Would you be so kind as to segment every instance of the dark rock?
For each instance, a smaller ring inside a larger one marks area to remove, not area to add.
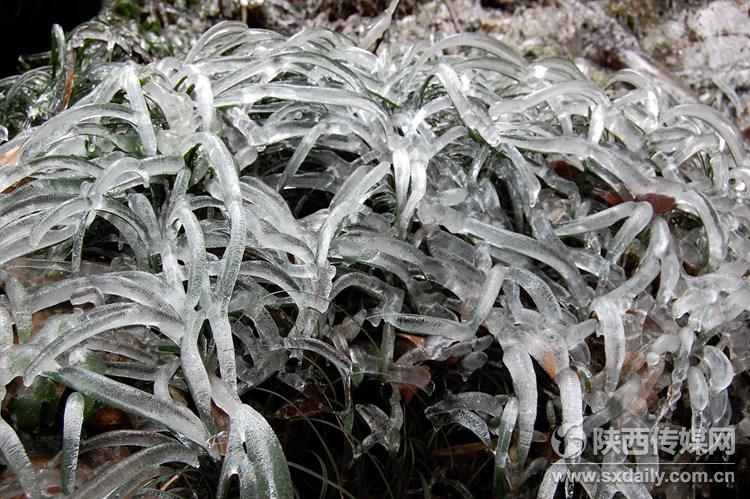
[[[43,52],[50,50],[51,29],[54,24],[59,24],[67,31],[97,14],[101,8],[101,0],[0,0],[0,45],[2,49],[0,53],[0,76],[8,76],[19,72],[19,56]]]

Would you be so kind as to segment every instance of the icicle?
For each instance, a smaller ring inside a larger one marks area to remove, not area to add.
[[[493,307],[502,286],[506,271],[505,267],[496,264],[489,272],[479,292],[479,297],[468,323],[471,329],[476,330],[482,323]]]
[[[13,321],[8,309],[4,305],[0,304],[0,351],[13,344]]]
[[[80,393],[74,392],[68,398],[66,402],[64,417],[62,458],[60,466],[61,478],[61,487],[64,494],[71,494],[75,488],[76,478],[76,471],[81,440],[81,432],[83,420],[84,405],[85,403],[84,398]]]
[[[382,37],[386,31],[390,26],[394,12],[399,3],[399,0],[392,0],[386,10],[373,20],[370,24],[365,27],[365,36],[360,40],[359,44],[360,48],[367,49]]]
[[[702,372],[697,367],[690,367],[688,370],[688,384],[691,406],[694,412],[701,412],[707,407],[709,394],[706,380]]]
[[[579,379],[575,372],[568,367],[559,372],[556,380],[560,390],[560,396],[562,405],[563,419],[562,423],[565,430],[563,433],[565,445],[565,456],[574,459],[582,453],[585,443],[585,436],[583,430],[583,406],[581,389]]]
[[[604,337],[605,346],[606,372],[605,391],[611,394],[617,387],[619,380],[626,353],[625,334],[622,318],[621,317],[622,313],[620,308],[607,298],[597,298],[592,303],[591,308],[596,314],[599,322],[598,333]]]
[[[3,458],[15,475],[27,496],[31,499],[41,499],[42,495],[38,486],[36,473],[22,444],[10,425],[0,418],[0,448]]]
[[[710,345],[703,346],[703,354],[702,359],[705,363],[709,371],[708,386],[712,393],[716,394],[726,389],[731,383],[735,374],[734,368],[723,352],[714,346]]]
[[[505,406],[499,424],[499,428],[497,429],[498,439],[497,444],[494,451],[495,455],[495,467],[501,469],[507,467],[508,455],[508,451],[513,430],[516,425],[516,421],[519,409],[517,399],[513,397],[508,400]],[[519,459],[519,463],[523,466],[523,461]]]
[[[518,428],[519,442],[517,452],[517,463],[523,467],[525,462],[533,436],[533,431],[536,418],[538,396],[536,378],[531,358],[521,346],[512,344],[504,348],[503,357],[503,363],[510,372],[515,395],[518,400]]]

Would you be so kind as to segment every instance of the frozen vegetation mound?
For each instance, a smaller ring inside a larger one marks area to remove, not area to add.
[[[111,51],[122,41],[91,29],[66,42],[58,32],[59,54],[40,77],[60,83],[33,87],[34,75],[16,81],[4,105],[17,98],[21,115],[40,108],[49,115],[39,126],[18,119],[13,139],[0,146],[0,279],[0,399],[16,397],[46,383],[58,388],[59,430],[54,456],[41,462],[20,418],[5,407],[0,425],[0,451],[7,468],[0,495],[99,497],[137,494],[141,497],[190,496],[190,476],[202,475],[202,487],[219,497],[370,497],[350,481],[367,465],[397,477],[363,484],[396,497],[442,495],[487,497],[523,491],[551,499],[558,488],[573,492],[560,470],[657,469],[662,464],[722,460],[718,449],[672,455],[650,445],[645,456],[599,455],[591,442],[596,429],[689,428],[694,444],[711,428],[734,427],[739,448],[750,433],[748,397],[750,280],[750,174],[745,144],[735,125],[713,108],[686,102],[648,75],[628,68],[614,74],[603,89],[593,84],[570,61],[554,58],[527,61],[511,48],[480,34],[459,34],[391,56],[388,44],[377,45],[390,20],[391,9],[357,39],[321,29],[306,29],[290,37],[228,21],[209,29],[182,58],[166,57],[143,66],[127,60],[76,66],[65,47]],[[649,497],[659,491],[649,482],[575,485],[577,491],[592,497]],[[96,433],[86,427],[87,416],[96,402],[129,414],[129,428]],[[458,464],[434,464],[439,452],[463,452],[479,442],[480,456],[469,474]],[[296,432],[330,432],[313,459],[296,445],[289,421],[297,418]],[[120,445],[127,452],[117,460],[82,467],[88,453]],[[273,391],[294,403],[281,406]]]

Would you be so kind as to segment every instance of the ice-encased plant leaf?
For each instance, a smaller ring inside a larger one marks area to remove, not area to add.
[[[227,445],[227,452],[221,472],[217,493],[217,497],[225,497],[229,486],[229,480],[236,475],[240,481],[240,497],[245,498],[255,497],[273,499],[291,499],[294,495],[285,456],[277,437],[265,419],[251,407],[241,403],[228,385],[221,380],[214,378],[212,384],[217,405],[230,416],[230,426]]]
[[[209,443],[209,436],[205,428],[199,419],[185,407],[171,401],[162,400],[146,392],[113,380],[80,367],[72,366],[61,369],[54,376],[68,386],[84,394],[123,410],[133,413],[156,422],[203,447],[207,447]]]
[[[510,373],[518,403],[518,437],[519,441],[518,458],[518,463],[524,463],[533,437],[533,431],[536,418],[538,393],[536,379],[531,359],[527,352],[519,345],[512,344],[506,347],[503,354],[503,363]]]
[[[61,484],[64,493],[69,494],[74,490],[76,479],[76,472],[81,441],[81,432],[84,414],[84,406],[85,402],[84,398],[80,393],[74,392],[68,398],[66,402],[64,415],[63,446],[61,461]]]
[[[36,473],[23,446],[14,430],[4,419],[0,419],[0,447],[4,460],[8,465],[22,486],[27,496],[33,499],[42,497],[41,492],[38,486]]]
[[[146,480],[161,473],[160,465],[166,463],[179,462],[195,467],[199,465],[196,453],[181,444],[173,443],[164,443],[141,450],[126,458],[114,464],[104,466],[100,473],[80,487],[76,491],[72,496],[77,498],[96,497],[105,497],[116,491],[121,494],[126,494],[133,488],[138,486],[133,480]]]

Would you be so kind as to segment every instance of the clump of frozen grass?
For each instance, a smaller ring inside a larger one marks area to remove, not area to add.
[[[502,394],[463,390],[433,402],[425,413],[436,426],[456,424],[468,429],[494,454],[495,490],[524,487],[528,478],[547,468],[539,496],[553,497],[557,484],[552,472],[573,464],[599,471],[603,461],[585,443],[595,428],[657,427],[687,407],[695,431],[737,424],[740,439],[750,430],[746,398],[735,401],[744,414],[733,414],[730,399],[733,376],[750,368],[747,319],[750,296],[748,165],[743,139],[732,124],[712,108],[684,103],[637,70],[616,73],[604,90],[593,85],[567,60],[526,61],[510,47],[483,36],[463,33],[391,58],[388,46],[368,52],[389,24],[385,15],[361,41],[316,28],[290,37],[226,22],[209,29],[184,58],[163,58],[145,66],[126,62],[92,67],[98,82],[66,110],[25,131],[0,148],[0,258],[5,289],[0,308],[0,385],[48,377],[76,392],[141,417],[143,429],[81,441],[82,397],[70,395],[65,408],[60,483],[43,482],[10,423],[0,425],[0,450],[18,482],[1,488],[39,498],[52,486],[80,498],[126,493],[148,485],[170,462],[196,468],[203,460],[222,462],[217,494],[224,497],[236,475],[242,497],[293,497],[282,445],[262,415],[242,399],[274,376],[303,392],[315,371],[289,369],[291,360],[330,365],[343,379],[342,421],[361,417],[371,432],[352,450],[355,458],[377,444],[398,453],[404,431],[405,386],[428,397],[441,380],[431,367],[450,358],[465,380],[490,365],[505,367],[512,392]],[[85,481],[76,479],[77,456],[101,443],[143,448]],[[564,456],[551,466],[535,447],[535,432],[564,426]],[[392,386],[383,407],[352,399],[352,388],[365,378]],[[651,484],[614,484],[606,492],[648,498]],[[24,283],[18,274],[33,267],[56,277],[34,287]],[[55,307],[56,314],[37,322],[33,315]],[[648,464],[608,462],[604,465],[640,468]],[[541,391],[538,379],[558,388]]]

